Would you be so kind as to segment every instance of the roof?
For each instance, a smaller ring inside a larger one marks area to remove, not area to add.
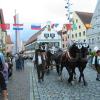
[[[0,10],[0,17],[1,23],[0,24],[5,24],[4,19],[3,12],[1,8]],[[5,31],[5,29],[2,30]]]
[[[25,45],[27,45],[37,40],[37,37],[43,32],[41,31],[45,31],[43,30],[47,27],[46,26],[44,27],[39,31],[33,35],[29,38]]]
[[[84,24],[90,24],[91,22],[91,18],[92,20],[93,13],[85,12],[81,12],[75,11],[76,13],[82,21]]]
[[[6,40],[5,40],[7,44],[13,44],[13,41],[12,43],[10,35],[7,35],[6,38]]]

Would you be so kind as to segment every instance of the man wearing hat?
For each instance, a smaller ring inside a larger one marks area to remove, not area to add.
[[[93,63],[92,61],[93,66],[95,66],[97,72],[97,76],[96,80],[99,81],[100,81],[100,50],[98,50],[96,51],[96,55],[93,59]]]
[[[43,66],[42,65],[43,61],[42,57],[43,59],[42,54],[42,50],[41,49],[37,49],[36,51],[36,55],[34,56],[32,61],[35,63],[37,70],[38,82],[41,82],[41,79],[43,82],[44,73]]]

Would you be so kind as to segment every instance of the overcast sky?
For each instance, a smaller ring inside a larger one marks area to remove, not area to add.
[[[37,22],[42,23],[40,22],[45,22],[49,20],[53,22],[62,22],[62,23],[66,21],[66,15],[65,17],[66,11],[65,7],[66,1],[64,0],[0,0],[0,8],[2,8],[4,13],[5,21],[9,23],[12,23],[13,21],[14,10],[16,9],[19,14],[20,22],[25,23],[29,22],[30,23]],[[69,0],[72,1],[73,4],[72,7],[75,12],[76,10],[78,11],[93,12],[95,8],[97,0]]]
[[[13,22],[13,18],[15,10],[16,9],[19,14],[19,22],[24,24],[24,28],[23,31],[19,32],[22,34],[20,34],[21,40],[26,40],[36,32],[36,31],[31,30],[30,25],[30,24],[37,23],[46,23],[47,21],[51,21],[53,23],[60,23],[59,27],[58,27],[59,29],[62,28],[62,25],[60,25],[67,22],[66,14],[66,10],[65,7],[66,1],[64,0],[0,0],[0,8],[4,9],[3,10],[5,21],[7,23],[8,23],[12,24]],[[71,8],[74,10],[72,11],[79,11],[90,12],[94,12],[94,11],[96,4],[97,0],[70,0],[72,3],[73,4]],[[11,30],[8,31],[8,34],[10,34],[12,39],[13,39],[14,42],[15,40],[15,31],[11,29]]]

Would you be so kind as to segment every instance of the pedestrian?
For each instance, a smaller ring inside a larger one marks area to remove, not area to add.
[[[17,52],[15,55],[15,58],[16,70],[19,70],[19,60],[18,62],[19,56]]]
[[[44,81],[43,77],[44,79],[44,74],[42,62],[42,54],[40,49],[39,49],[35,51],[38,53],[36,54],[38,55],[34,56],[32,61],[35,63],[37,71],[38,82],[41,82],[41,80]]]
[[[3,98],[3,100],[8,100],[8,97],[7,86],[3,72],[4,71],[5,61],[4,56],[0,51],[0,86]]]
[[[24,70],[24,58],[22,52],[19,57],[21,66],[20,67],[21,70]]]
[[[97,56],[94,56],[93,60],[92,65],[95,66],[97,72],[97,76],[96,80],[100,81],[100,50],[97,50],[96,55]]]

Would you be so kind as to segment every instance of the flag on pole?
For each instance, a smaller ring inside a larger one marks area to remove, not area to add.
[[[23,24],[13,24],[13,30],[23,30]]]
[[[41,30],[41,25],[31,25],[31,29],[34,30]]]

